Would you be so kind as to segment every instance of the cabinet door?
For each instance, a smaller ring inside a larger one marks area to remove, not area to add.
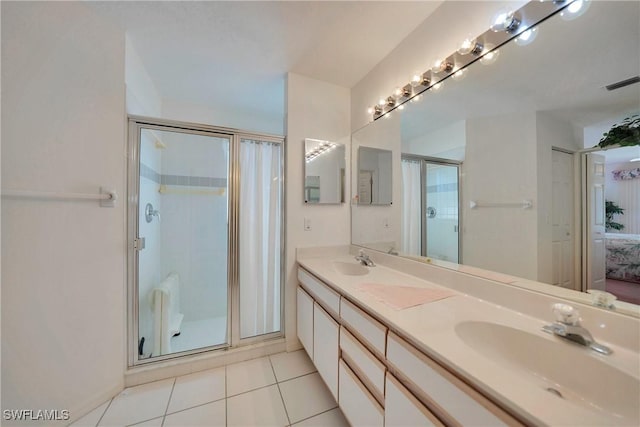
[[[443,424],[425,407],[394,377],[389,373],[387,373],[386,380],[385,413],[385,427],[398,427],[405,426],[409,427],[428,426],[442,426]]]
[[[339,377],[340,385],[339,405],[346,418],[352,426],[381,427],[384,425],[384,410],[352,371],[341,358],[340,360],[340,373]]]
[[[333,395],[334,399],[338,400],[338,378],[339,338],[339,325],[318,303],[314,302],[313,317],[313,337],[314,345],[313,360],[318,372]]]
[[[314,301],[301,287],[297,287],[297,335],[303,346],[311,359],[313,359],[314,348],[313,347],[313,308]]]

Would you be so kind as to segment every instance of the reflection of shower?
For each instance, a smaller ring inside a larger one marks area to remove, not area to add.
[[[158,218],[158,222],[160,222],[160,214],[158,210],[153,208],[153,206],[151,203],[147,203],[145,209],[145,219],[148,224],[152,221],[154,216]]]

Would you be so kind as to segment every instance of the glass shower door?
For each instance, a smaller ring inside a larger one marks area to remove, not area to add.
[[[232,137],[213,133],[172,130],[158,126],[139,129],[139,166],[137,234],[138,360],[204,348],[229,345],[228,252],[229,236],[229,151]]]
[[[459,263],[459,220],[458,209],[459,205],[458,188],[458,165],[445,164],[425,161],[424,187],[425,203],[423,214],[423,230],[426,235],[423,241],[425,245],[423,249],[423,255],[436,259]]]

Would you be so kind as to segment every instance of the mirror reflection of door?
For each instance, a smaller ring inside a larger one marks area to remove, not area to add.
[[[441,159],[424,158],[406,155],[402,159],[402,183],[403,189],[401,210],[402,214],[401,229],[401,250],[405,255],[426,256],[435,259],[458,263],[459,257],[459,163]]]
[[[587,207],[586,214],[586,246],[587,254],[586,279],[587,289],[595,289],[604,291],[606,283],[606,260],[605,237],[605,189],[604,185],[605,177],[604,173],[605,169],[605,157],[598,154],[590,153],[586,155],[586,180],[587,192],[586,203]]]
[[[574,179],[573,154],[553,148],[552,155],[552,279],[551,284],[569,289],[574,289],[575,284],[574,275],[575,261],[574,252]]]
[[[373,171],[367,170],[360,170],[358,176],[358,200],[360,204],[372,204],[373,182]]]
[[[458,209],[458,166],[425,161],[426,173],[424,174],[425,204],[423,218],[425,222],[424,228],[426,235],[425,242],[426,246],[423,250],[423,255],[431,258],[458,263],[458,226],[459,222]]]

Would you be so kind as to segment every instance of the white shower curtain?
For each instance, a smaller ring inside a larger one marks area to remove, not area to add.
[[[411,160],[402,160],[402,190],[403,188],[401,211],[402,218],[401,225],[401,251],[406,254],[421,256],[421,211],[420,207],[421,199],[421,166],[420,162]]]
[[[281,209],[281,145],[274,143],[242,139],[240,150],[240,240],[239,244],[240,282],[240,337],[244,338],[274,332],[280,330],[280,297]]]

